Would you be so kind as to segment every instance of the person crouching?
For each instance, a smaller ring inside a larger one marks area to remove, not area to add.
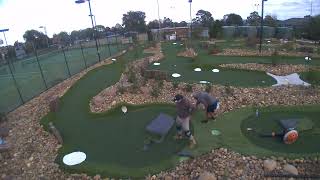
[[[190,141],[190,148],[192,148],[196,145],[196,141],[190,130],[190,124],[191,116],[195,108],[188,99],[183,96],[179,94],[178,94],[174,97],[173,101],[175,102],[177,111],[176,123],[176,127],[178,132],[176,136],[174,137],[177,139],[182,139],[183,134],[181,133],[184,133],[186,137],[188,137]]]
[[[206,123],[207,123],[209,119],[215,119],[215,110],[219,108],[219,100],[215,97],[210,95],[209,93],[205,92],[197,92],[192,95],[197,102],[196,101],[196,106],[200,105],[198,104],[203,104],[205,106],[206,112],[206,119],[201,122]]]

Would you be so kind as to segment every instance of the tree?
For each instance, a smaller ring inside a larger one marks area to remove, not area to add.
[[[26,42],[34,43],[35,47],[38,49],[43,48],[47,48],[47,39],[48,37],[44,34],[43,33],[36,30],[28,30],[24,33],[23,38],[24,38]]]
[[[152,20],[154,21],[150,21],[147,26],[149,30],[150,29],[158,29],[159,27],[159,21],[157,20]]]
[[[181,21],[181,22],[176,24],[176,27],[186,27],[187,26],[187,22],[183,21]]]
[[[243,21],[241,16],[233,13],[229,14],[228,14],[223,17],[226,18],[225,23],[226,21],[226,25],[233,26],[239,26],[243,25]]]
[[[255,11],[249,14],[251,15],[247,17],[247,23],[251,26],[259,26],[260,24],[261,18],[258,13],[259,12]]]
[[[145,32],[146,32],[146,26],[145,19],[146,17],[144,12],[138,11],[130,11],[126,13],[128,14],[123,14],[123,18],[122,19],[124,28],[128,31],[136,31],[140,33]]]
[[[174,24],[173,23],[171,19],[169,18],[164,17],[163,24],[162,22],[162,27],[173,27]]]
[[[202,25],[202,26],[206,27],[210,27],[212,24],[214,20],[211,13],[209,11],[201,10],[203,9],[199,10],[196,14],[196,17],[194,22],[195,22]]]
[[[122,26],[118,23],[113,27],[111,28],[111,32],[115,33],[116,34],[123,34],[124,33],[124,29],[123,26]]]
[[[267,26],[273,27],[277,27],[277,20],[276,16],[273,17],[269,15],[267,15],[266,17],[265,15],[264,21],[264,25]]]
[[[316,15],[318,16],[311,17],[310,22],[307,26],[306,29],[307,34],[307,38],[312,40],[320,42],[320,15]]]
[[[96,29],[97,37],[97,38],[101,38],[105,37],[106,28],[102,25],[98,25],[94,28]]]
[[[219,20],[215,20],[217,21],[214,21],[210,27],[209,32],[210,38],[216,38],[220,36],[222,32],[222,30],[223,22]]]
[[[63,31],[63,32],[58,33],[60,34],[54,34],[53,36],[54,41],[55,39],[55,43],[66,46],[67,45],[71,43],[71,38],[68,34],[68,33]]]

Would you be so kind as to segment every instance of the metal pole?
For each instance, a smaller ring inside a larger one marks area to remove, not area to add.
[[[109,49],[109,56],[111,56],[111,52],[110,47],[109,38],[107,37],[108,51]]]
[[[159,4],[159,0],[157,0],[158,12],[159,26],[158,33],[159,39],[159,43],[161,40],[161,25],[160,12]]]
[[[48,38],[46,27],[44,25],[44,30],[47,37],[46,38],[48,49],[49,47],[49,39],[48,41],[49,36]]]
[[[93,34],[94,36],[96,47],[98,57],[99,63],[101,60],[100,54],[97,41],[96,32],[94,25],[93,18],[92,17],[92,13],[90,0],[88,0],[89,7],[91,20],[92,25],[94,32]]]
[[[32,43],[33,49],[35,54],[37,63],[40,71],[41,76],[43,80],[46,90],[48,89],[47,83],[46,83],[42,69],[42,68],[39,61],[37,51],[35,47],[33,41]]]
[[[6,45],[7,51],[7,55],[9,52],[9,50],[7,41],[5,33],[5,31],[3,31],[3,33]],[[8,54],[8,64],[10,67],[10,63],[11,64],[14,71],[15,71],[15,67],[12,61],[10,59]]]
[[[23,105],[25,103],[22,97],[22,95],[17,83],[17,82],[11,68],[9,64],[8,68],[9,66],[10,73],[13,80],[18,93],[21,101]]]
[[[118,38],[116,35],[116,39],[117,51],[119,51]]]
[[[68,72],[69,77],[71,77],[71,75],[68,63],[66,57],[64,49],[64,47],[62,47],[62,49],[65,61]]]
[[[190,26],[189,31],[190,35],[189,33],[190,37],[190,47],[192,47],[192,18],[191,11],[192,5],[191,7],[192,1],[193,0],[189,0],[190,4]]]
[[[80,40],[80,46],[83,58],[85,66],[86,70],[87,69],[87,65],[86,60],[84,54],[82,44]]]
[[[263,31],[263,24],[264,10],[264,1],[266,0],[262,0],[262,8],[261,12],[262,10],[261,15],[261,19],[260,34],[260,42],[259,51],[261,54],[262,50],[262,45]]]

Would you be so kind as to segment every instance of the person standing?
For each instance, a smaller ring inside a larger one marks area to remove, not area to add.
[[[177,111],[176,123],[176,127],[178,132],[176,136],[174,137],[177,139],[182,139],[183,134],[183,132],[185,136],[189,138],[190,142],[190,148],[192,148],[196,145],[196,141],[190,130],[190,126],[191,116],[195,108],[188,99],[183,96],[179,94],[178,94],[174,97],[173,101],[175,102]]]
[[[205,110],[206,116],[206,120],[201,121],[204,123],[207,123],[209,119],[209,118],[214,119],[215,119],[215,114],[216,116],[215,110],[219,108],[219,100],[215,97],[210,95],[209,93],[205,92],[197,92],[192,95],[197,102],[196,101],[196,106],[197,108],[199,104],[203,104],[205,106],[206,112]]]

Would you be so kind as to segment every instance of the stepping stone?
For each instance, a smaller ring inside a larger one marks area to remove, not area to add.
[[[173,77],[177,78],[180,77],[181,77],[181,75],[177,73],[173,73],[172,76]]]
[[[161,64],[157,62],[156,62],[154,63],[153,64],[153,65],[158,66]]]
[[[291,74],[286,76],[279,76],[269,73],[266,74],[274,78],[277,82],[278,83],[271,86],[291,85],[297,85],[310,86],[310,84],[300,79],[299,75],[296,73]]]
[[[199,72],[201,71],[201,68],[195,68],[194,71]]]
[[[219,72],[219,69],[213,69],[212,72]]]
[[[69,166],[71,166],[79,164],[83,162],[86,158],[86,154],[82,152],[74,152],[69,154],[68,154],[63,157],[63,163]]]

